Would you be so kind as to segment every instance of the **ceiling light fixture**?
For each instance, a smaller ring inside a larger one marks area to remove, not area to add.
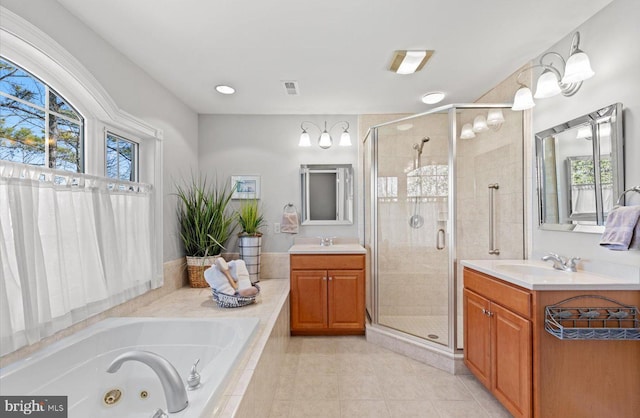
[[[217,92],[218,92],[225,95],[230,95],[235,93],[235,89],[233,87],[226,85],[217,85],[215,88]]]
[[[327,149],[333,145],[333,140],[330,133],[338,124],[345,124],[339,140],[339,146],[352,146],[350,134],[349,134],[348,130],[350,126],[347,121],[339,121],[332,125],[331,128],[327,129],[327,121],[324,122],[324,129],[321,128],[313,122],[307,121],[303,121],[300,126],[302,130],[298,145],[301,147],[311,147],[311,139],[309,134],[307,131],[308,127],[305,127],[305,124],[309,124],[317,128],[321,133],[318,139],[318,144],[320,148]]]
[[[389,70],[404,75],[414,73],[421,70],[433,54],[434,50],[396,50],[394,54]]]
[[[590,78],[595,74],[592,70],[588,56],[584,52],[579,49],[580,33],[576,31],[572,38],[569,54],[569,58],[565,61],[563,57],[559,53],[551,51],[542,55],[538,64],[531,65],[524,69],[518,74],[517,81],[520,86],[515,95],[512,110],[516,111],[530,109],[535,106],[534,98],[539,99],[552,97],[561,93],[567,97],[574,95],[580,88],[583,81]],[[525,71],[536,67],[540,67],[544,69],[537,81],[537,88],[534,96],[528,87],[519,81],[520,77]],[[553,64],[553,62],[544,63],[544,60],[549,57],[556,57],[562,62],[562,74]]]
[[[445,93],[441,92],[431,92],[422,96],[422,102],[426,104],[436,104],[442,101],[445,97]]]

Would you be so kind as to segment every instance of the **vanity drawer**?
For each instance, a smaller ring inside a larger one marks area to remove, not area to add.
[[[485,274],[466,268],[464,270],[464,287],[489,299],[527,318],[531,318],[531,295],[529,291],[517,287],[509,284]]]
[[[341,254],[337,255],[325,254],[314,254],[302,255],[292,254],[290,257],[290,268],[293,270],[318,269],[350,269],[361,270],[365,268],[365,258],[364,254]]]

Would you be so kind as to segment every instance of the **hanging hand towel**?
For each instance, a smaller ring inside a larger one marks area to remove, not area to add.
[[[284,206],[284,211],[282,216],[281,225],[280,229],[281,233],[297,234],[299,231],[299,220],[296,208],[293,204],[288,204]]]
[[[601,240],[600,245],[611,250],[629,250],[634,239],[634,232],[637,236],[639,230],[638,225],[640,217],[640,206],[619,206],[613,208],[609,213],[605,226],[605,230]],[[634,246],[637,244],[634,241]]]

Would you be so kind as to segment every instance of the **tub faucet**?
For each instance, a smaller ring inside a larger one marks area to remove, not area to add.
[[[569,272],[576,272],[577,270],[576,261],[580,260],[580,257],[576,257],[566,258],[554,253],[550,253],[542,257],[542,261],[549,261],[549,260],[553,261],[553,269]]]
[[[186,408],[188,404],[188,399],[186,391],[180,376],[172,364],[165,358],[155,353],[146,351],[133,350],[124,353],[114,359],[107,369],[107,372],[114,373],[118,371],[123,363],[127,361],[137,361],[145,364],[151,368],[159,378],[163,388],[167,404],[167,409],[169,413],[173,413],[178,412]]]

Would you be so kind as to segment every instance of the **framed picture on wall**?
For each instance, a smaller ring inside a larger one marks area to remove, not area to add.
[[[231,178],[231,185],[234,189],[233,190],[232,199],[260,199],[260,176],[250,175],[233,175]]]

